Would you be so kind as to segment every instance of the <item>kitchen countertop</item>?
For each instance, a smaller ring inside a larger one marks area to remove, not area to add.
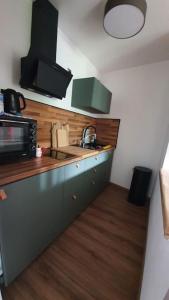
[[[54,159],[50,157],[44,156],[41,158],[34,158],[27,160],[20,161],[15,163],[0,165],[0,186],[1,186],[27,178],[41,173],[61,167],[80,160],[84,159],[88,157],[94,156],[100,153],[115,149],[113,147],[109,149],[105,150],[96,150],[84,149],[79,147],[73,146],[65,146],[67,147],[58,148],[59,151],[76,155],[73,158],[65,160],[60,160]]]

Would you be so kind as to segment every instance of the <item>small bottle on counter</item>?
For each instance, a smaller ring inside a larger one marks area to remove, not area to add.
[[[42,150],[40,146],[38,144],[38,147],[36,149],[36,157],[39,158],[37,157],[42,157]]]

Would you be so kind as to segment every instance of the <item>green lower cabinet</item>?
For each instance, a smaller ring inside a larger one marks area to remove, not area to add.
[[[110,179],[111,168],[112,164],[112,160],[113,152],[109,151],[104,153],[100,154],[95,157],[93,157],[86,159],[87,171],[87,186],[90,192],[89,193],[89,203],[95,199],[104,189],[108,183]]]
[[[104,163],[102,163],[96,167],[96,183],[97,195],[103,191],[105,187],[108,182],[108,179],[106,177],[106,169],[107,165],[105,161]]]
[[[98,180],[100,186],[100,190],[103,190],[110,181],[110,179],[111,171],[112,167],[113,151],[111,150],[100,154],[98,160],[100,163],[98,167],[97,166]]]
[[[96,177],[97,167],[99,163],[98,160],[98,156],[94,156],[96,157],[92,157],[85,159],[86,167],[86,188],[88,191],[88,204],[87,202],[88,206],[92,200],[93,201],[96,198],[97,194],[98,185],[97,184]]]
[[[38,175],[1,187],[7,193],[7,199],[0,202],[0,247],[2,259],[3,275],[5,285],[7,285],[14,279],[47,247],[49,243],[53,241],[83,210],[87,208],[91,201],[93,201],[104,188],[109,181],[111,169],[113,152],[109,151],[93,157],[85,159],[75,163]]]
[[[85,163],[83,159],[82,161],[69,165],[64,168],[65,173],[64,192],[64,222],[65,226],[70,224],[74,219],[77,215],[78,215],[87,207],[86,203],[87,201],[86,200],[88,192],[86,189],[86,176]]]
[[[58,169],[54,170],[2,187],[4,189],[8,196],[6,200],[0,202],[0,246],[1,250],[4,281],[7,286],[28,264],[40,254],[45,247],[64,229],[62,221],[63,211],[63,191],[64,171],[62,167]]]
[[[98,176],[95,176],[97,175],[92,173],[97,169],[95,167],[93,170],[89,172],[88,178],[88,182],[89,196],[89,202],[88,204],[96,198],[99,193],[100,187],[99,188],[99,183]]]
[[[97,175],[98,179],[97,179],[98,181],[98,192],[102,192],[107,184],[108,182],[108,178],[106,178],[106,173],[107,163],[106,162],[102,163],[102,164],[98,166],[98,177]]]
[[[106,184],[110,182],[110,181],[112,166],[113,156],[113,152],[111,152],[113,151],[109,152],[109,156],[107,161],[105,162],[106,166],[105,175],[105,185],[108,185]]]
[[[113,156],[113,151],[111,150],[104,152],[98,155],[98,159],[100,163],[107,162],[108,162],[109,158],[111,161]],[[110,166],[111,168],[111,165]]]

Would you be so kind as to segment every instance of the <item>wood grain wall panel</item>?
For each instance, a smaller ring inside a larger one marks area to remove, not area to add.
[[[69,141],[70,145],[77,144],[81,140],[83,129],[88,126],[92,125],[96,126],[97,130],[97,137],[99,141],[106,144],[110,144],[116,147],[118,134],[119,126],[120,121],[111,119],[97,119],[77,113],[58,108],[31,100],[26,99],[27,106],[24,112],[24,116],[28,116],[37,120],[38,127],[38,131],[37,136],[38,144],[43,147],[51,147],[51,134],[52,124],[58,122],[64,124],[68,123],[70,127]]]
[[[120,123],[120,120],[118,119],[96,119],[97,137],[98,141],[106,144],[110,144],[114,146],[118,145],[117,144],[118,135]]]

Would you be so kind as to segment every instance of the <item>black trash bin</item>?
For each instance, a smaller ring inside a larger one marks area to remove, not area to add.
[[[139,206],[144,206],[146,202],[147,198],[148,191],[151,178],[152,174],[152,170],[148,168],[138,166],[134,168],[134,172],[133,176],[129,193],[128,200],[129,202]]]

